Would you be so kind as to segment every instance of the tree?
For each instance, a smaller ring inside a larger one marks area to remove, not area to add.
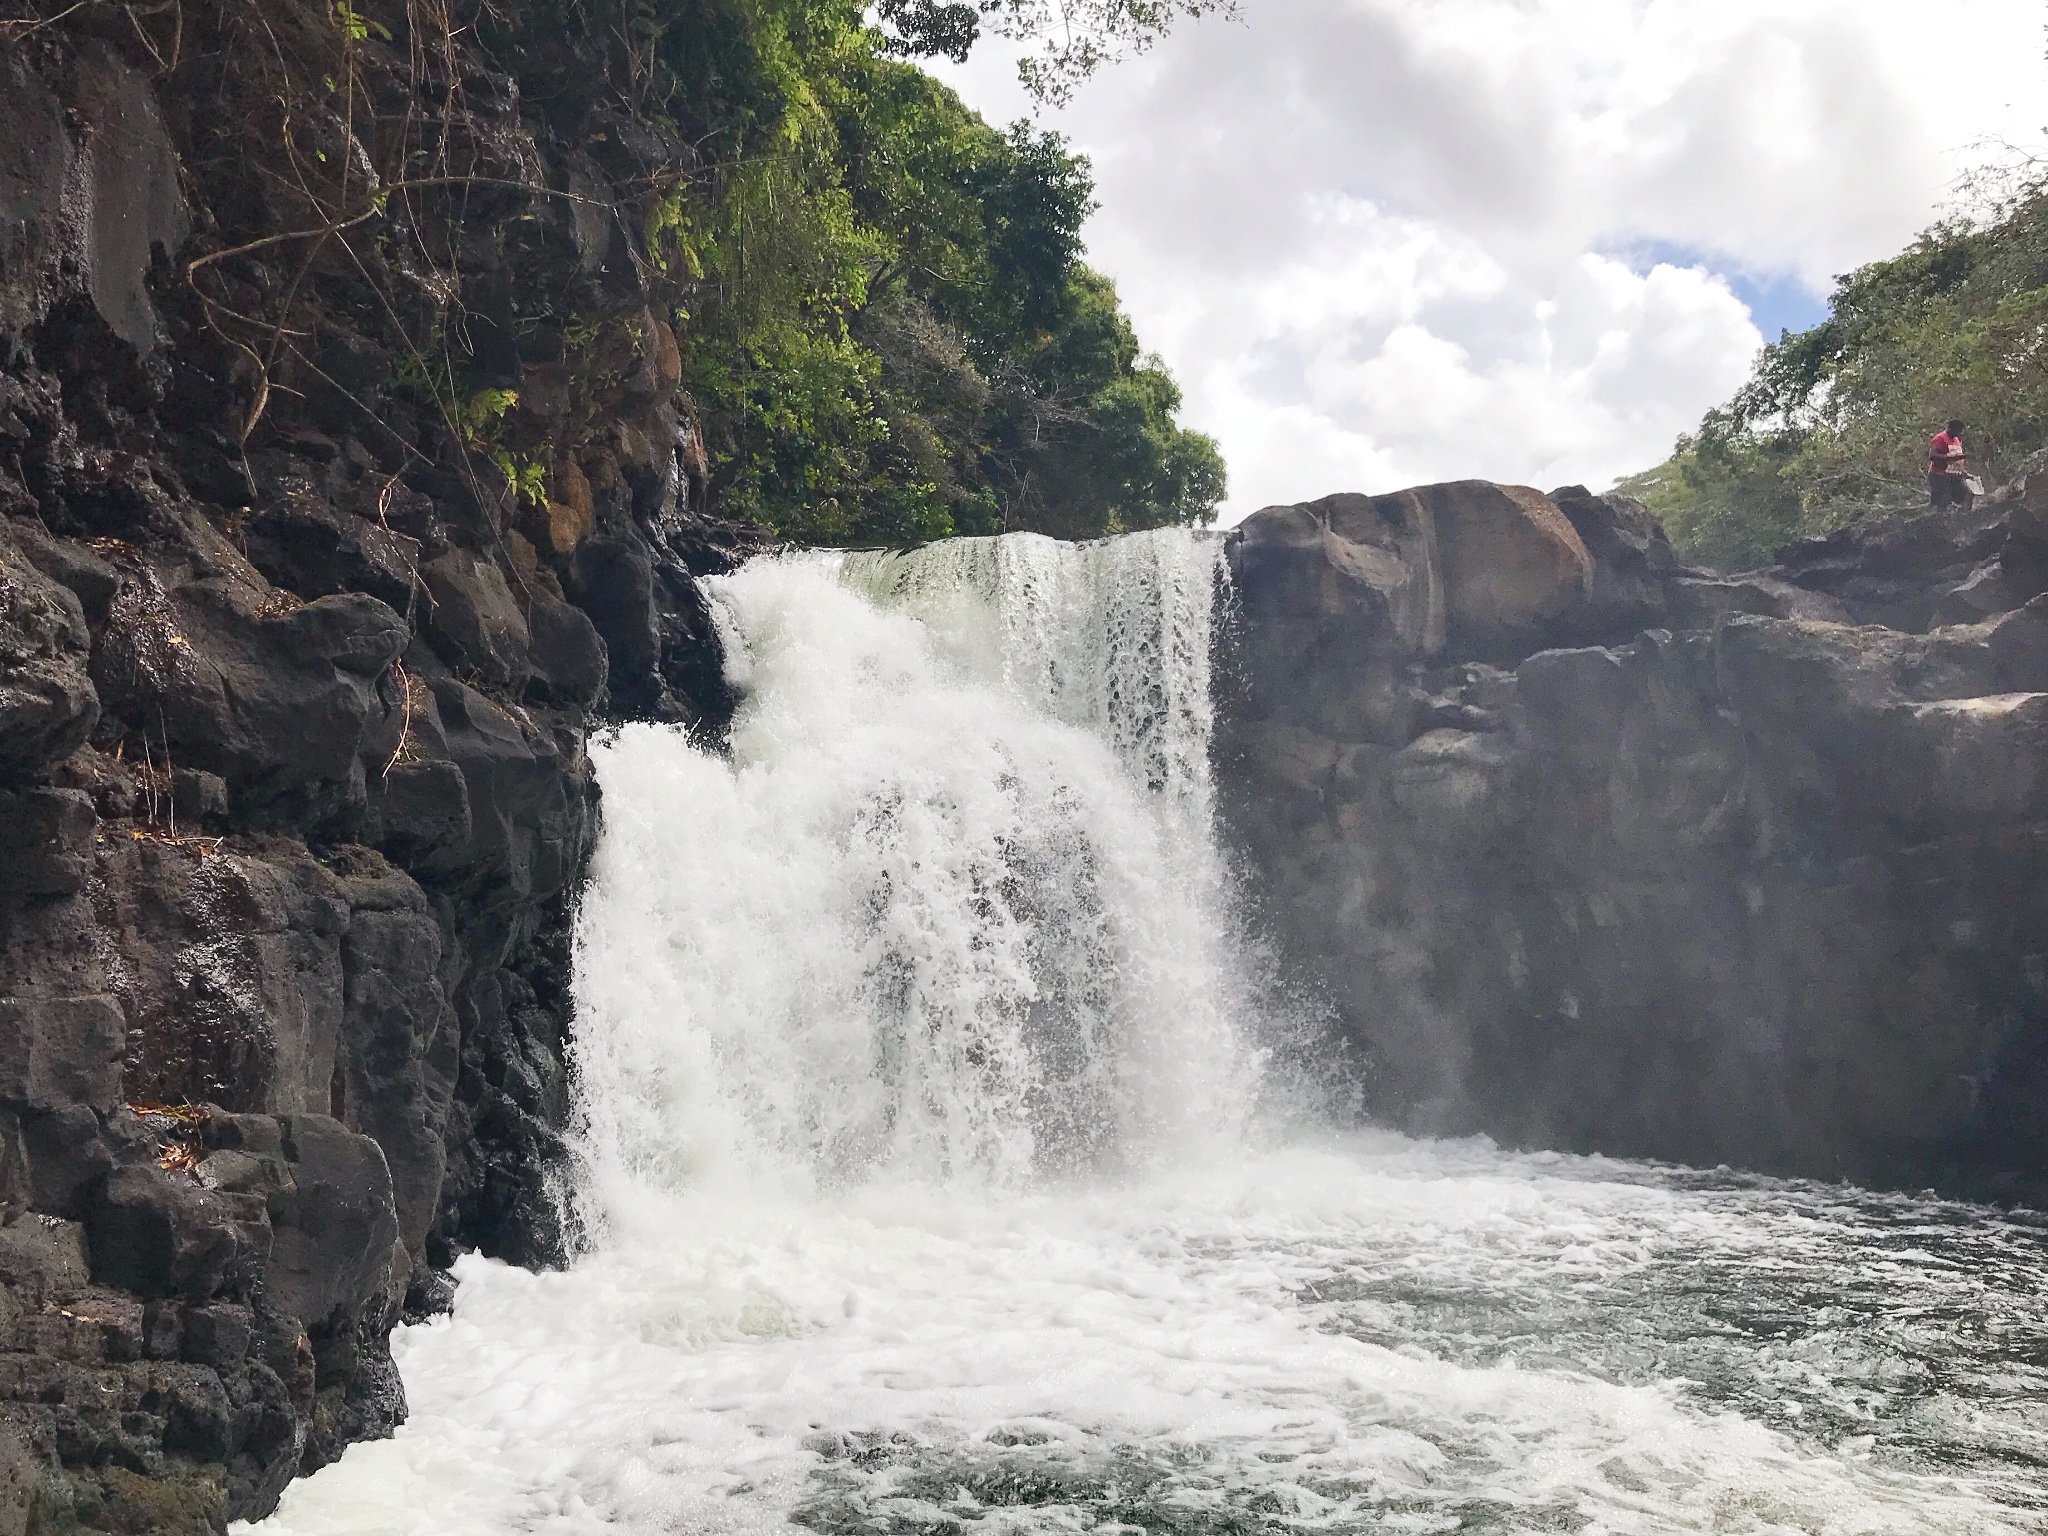
[[[1720,564],[1760,564],[1793,538],[1823,533],[1861,516],[1925,504],[1925,448],[1930,435],[1951,416],[1970,422],[1971,465],[1988,478],[2002,478],[2048,441],[2048,164],[2024,160],[1996,176],[1979,175],[1974,209],[1930,227],[1906,251],[1838,278],[1825,321],[1766,346],[1743,388],[1679,442],[1672,461],[1619,487],[1644,496],[1682,547]]]
[[[1181,395],[1157,361],[1144,359],[1110,282],[1081,263],[1081,227],[1094,206],[1090,167],[1057,135],[1022,123],[998,132],[931,76],[893,56],[904,46],[866,25],[850,0],[693,0],[686,37],[655,33],[652,57],[675,65],[648,93],[651,108],[675,115],[679,135],[719,150],[649,216],[648,258],[678,284],[683,382],[700,415],[718,507],[798,541],[898,545],[968,532],[1034,529],[1075,537],[1213,517],[1224,483],[1215,443],[1175,425]],[[879,16],[900,29],[949,25],[938,7],[907,0]]]
[[[1020,79],[1036,101],[1063,104],[1078,86],[1104,65],[1149,48],[1180,19],[1238,15],[1238,0],[978,0],[973,4],[926,0],[881,0],[878,10],[888,49],[902,55],[965,59],[985,26],[1008,39],[1035,46],[1036,51],[1019,62]]]

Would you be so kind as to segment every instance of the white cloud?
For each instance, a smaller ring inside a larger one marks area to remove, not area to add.
[[[1931,217],[1985,135],[2032,141],[2046,94],[2041,7],[2031,0],[1460,0],[1246,0],[1246,22],[1187,27],[1149,56],[1108,71],[1051,121],[1093,157],[1103,206],[1089,227],[1091,260],[1115,276],[1146,344],[1165,358],[1187,390],[1187,420],[1219,436],[1232,469],[1232,517],[1273,501],[1470,475],[1540,483],[1603,482],[1662,458],[1674,437],[1740,383],[1762,339],[1728,276],[1788,274],[1823,294],[1833,274],[1901,247]],[[948,76],[994,121],[1026,113],[1006,60],[990,50]],[[1696,253],[1635,270],[1617,252]]]

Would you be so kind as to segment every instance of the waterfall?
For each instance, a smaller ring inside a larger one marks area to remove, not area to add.
[[[567,1271],[535,1273],[465,1254],[453,1313],[394,1335],[412,1418],[288,1490],[271,1536],[758,1536],[1361,1536],[1374,1531],[2016,1536],[2041,1530],[2048,1310],[2038,1220],[1855,1190],[1338,1129],[1268,1116],[1286,1054],[1279,1045],[1214,838],[1208,673],[1218,545],[1177,530],[1076,547],[1016,536],[893,555],[764,559],[709,585],[741,704],[725,750],[666,727],[630,726],[596,748],[606,825],[576,933],[577,1210],[591,1242]]]
[[[1176,530],[1075,547],[1035,536],[957,541],[908,554],[766,559],[709,585],[740,704],[725,757],[672,728],[629,726],[597,749],[607,826],[577,927],[577,1075],[585,1169],[581,1215],[592,1230],[618,1232],[692,1184],[735,1180],[810,1191],[877,1177],[1019,1186],[1042,1177],[1143,1165],[1239,1130],[1256,1083],[1257,1061],[1238,1035],[1250,999],[1233,954],[1228,887],[1212,833],[1209,665],[1220,543]]]

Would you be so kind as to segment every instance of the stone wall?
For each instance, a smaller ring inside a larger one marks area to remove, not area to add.
[[[1643,510],[1571,489],[1549,496],[1473,483],[1265,510],[1231,536],[1241,617],[1240,692],[1225,738],[1231,820],[1295,972],[1327,997],[1366,1055],[1372,1108],[1418,1131],[1491,1134],[1502,1141],[2038,1201],[2048,1193],[2048,549],[2048,476],[2035,476],[1975,513],[1875,520],[1791,551],[1777,569],[1731,577],[1684,569]],[[1474,584],[1469,548],[1525,552]]]

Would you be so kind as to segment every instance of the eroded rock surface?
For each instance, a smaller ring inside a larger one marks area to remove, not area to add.
[[[277,167],[267,101],[234,72],[252,39],[235,7],[181,11],[176,61],[140,26],[83,19],[0,42],[0,1536],[26,1531],[207,1532],[272,1509],[284,1484],[404,1416],[387,1335],[401,1312],[446,1299],[445,1266],[464,1248],[545,1264],[565,1251],[549,1181],[565,1154],[569,910],[597,831],[588,732],[621,716],[717,726],[727,704],[696,574],[725,567],[745,539],[703,517],[705,460],[677,391],[676,346],[618,229],[638,226],[609,199],[690,153],[649,128],[624,146],[594,123],[525,112],[517,85],[450,47],[422,66],[366,35],[349,56],[388,119],[431,124],[465,188],[431,185],[406,206],[455,251],[442,273],[372,240],[356,255],[299,233],[325,217]],[[422,295],[465,326],[459,374],[423,383],[390,333],[391,304],[421,314]],[[432,406],[460,384],[549,448],[543,494],[500,473],[491,419]],[[542,297],[613,328],[581,358],[514,314]],[[290,128],[314,167],[361,163],[342,118],[306,107]],[[316,79],[340,33],[320,24],[265,41]],[[282,301],[293,317],[264,354],[223,319]]]
[[[1426,1132],[1486,1132],[1506,1141],[2040,1201],[2048,1187],[2048,571],[2037,542],[2048,478],[2037,474],[1977,511],[1871,522],[1791,550],[1780,568],[1731,577],[1684,569],[1643,509],[1567,488],[1548,498],[1502,492],[1529,520],[1494,540],[1541,550],[1553,515],[1569,522],[1592,568],[1578,588],[1561,553],[1503,564],[1488,581],[1489,608],[1444,602],[1439,631],[1428,594],[1452,588],[1441,507],[1502,505],[1460,486],[1270,509],[1230,536],[1242,614],[1241,693],[1225,731],[1232,821],[1288,951],[1362,1045],[1371,1106]]]

